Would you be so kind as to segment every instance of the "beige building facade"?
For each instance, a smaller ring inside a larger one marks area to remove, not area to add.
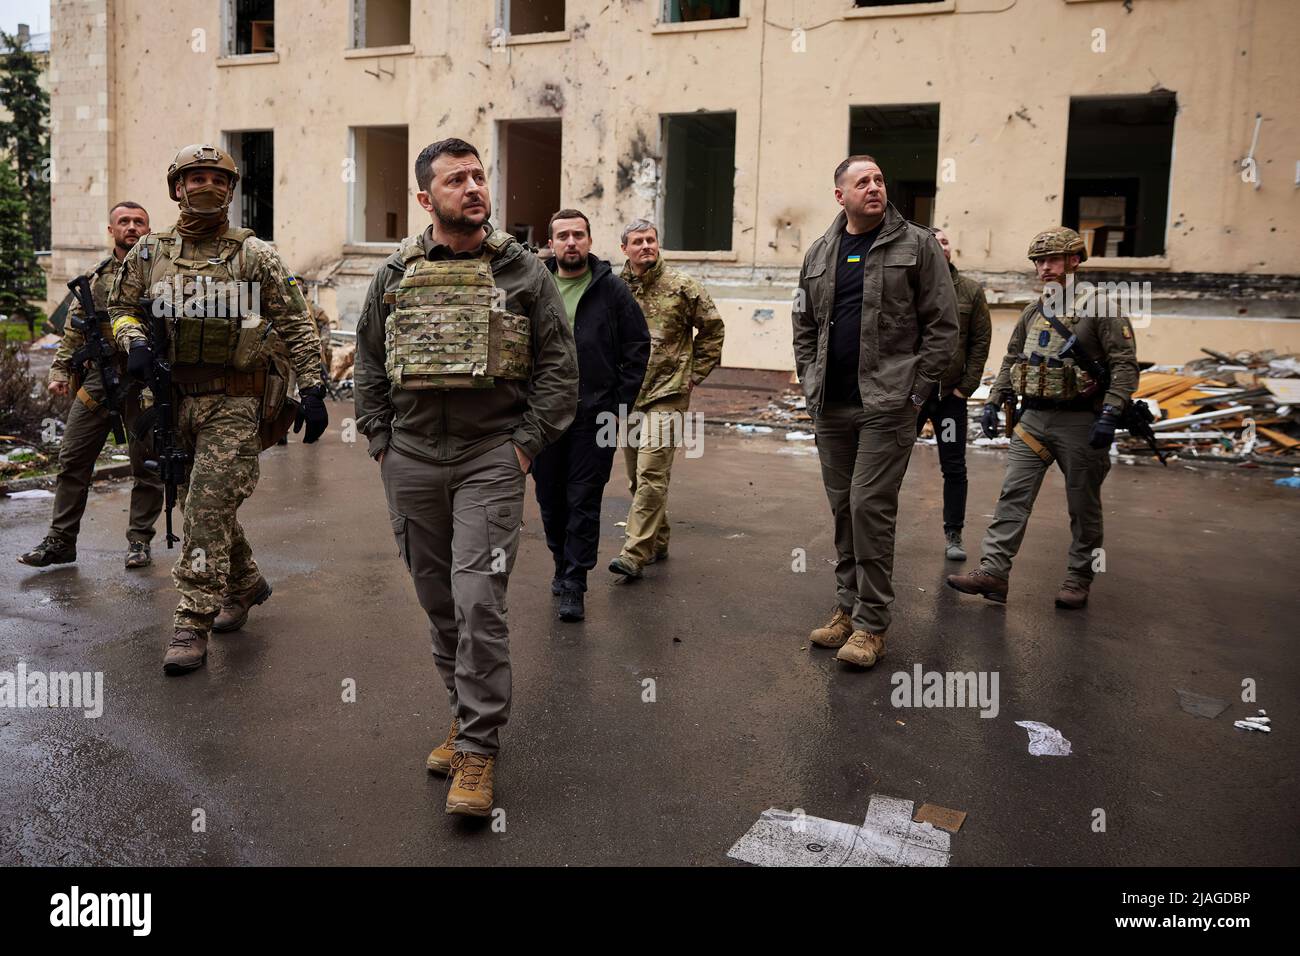
[[[107,209],[119,198],[143,202],[160,228],[175,217],[163,174],[179,145],[212,140],[233,152],[246,172],[236,218],[269,237],[346,329],[354,324],[369,277],[401,236],[428,223],[415,198],[412,164],[424,144],[457,135],[478,145],[492,174],[495,224],[544,245],[546,217],[559,206],[577,206],[592,218],[596,254],[621,262],[617,239],[623,223],[642,215],[659,223],[666,256],[706,280],[727,320],[726,366],[792,369],[790,299],[803,253],[836,215],[831,171],[850,150],[876,154],[905,215],[949,230],[958,266],[986,283],[1001,338],[1031,292],[1025,249],[1034,232],[1063,221],[1081,228],[1093,247],[1083,278],[1151,283],[1153,317],[1141,333],[1141,359],[1181,362],[1201,348],[1300,350],[1300,115],[1287,66],[1300,38],[1292,0],[1032,0],[964,0],[856,4],[850,0],[335,0],[221,1],[53,0],[52,7],[53,287],[102,256]]]

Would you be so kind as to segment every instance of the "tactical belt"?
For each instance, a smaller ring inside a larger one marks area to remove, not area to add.
[[[1017,424],[1014,429],[1014,434],[1021,439],[1027,447],[1046,463],[1050,464],[1054,459],[1054,455],[1040,442],[1024,428],[1023,424]]]
[[[1098,395],[1079,396],[1066,400],[1058,400],[1029,396],[1022,396],[1022,407],[1027,410],[1060,411],[1094,411]]]
[[[224,369],[214,377],[198,381],[185,382],[181,381],[174,382],[174,386],[180,394],[187,396],[197,396],[223,393],[231,397],[261,397],[265,390],[267,374],[264,368],[242,373],[233,369]]]

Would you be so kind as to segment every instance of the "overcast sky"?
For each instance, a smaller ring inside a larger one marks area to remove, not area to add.
[[[0,29],[11,34],[15,33],[19,23],[28,23],[33,33],[45,32],[49,30],[50,19],[49,10],[50,5],[49,0],[4,0],[0,5]]]

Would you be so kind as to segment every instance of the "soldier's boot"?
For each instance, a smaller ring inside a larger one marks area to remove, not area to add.
[[[811,643],[821,647],[834,648],[841,648],[853,633],[853,628],[850,615],[837,605],[832,616],[826,624],[811,631],[808,638]]]
[[[1089,587],[1083,584],[1073,581],[1066,581],[1062,586],[1055,600],[1055,605],[1059,608],[1075,610],[1085,608],[1089,595]]]
[[[960,530],[949,530],[945,532],[945,556],[947,560],[956,561],[965,561],[967,558],[967,554],[963,547]]]
[[[969,573],[948,575],[946,579],[947,585],[966,594],[977,594],[997,603],[1006,603],[1008,592],[1008,581],[992,574],[979,567]]]
[[[196,669],[205,663],[208,635],[193,629],[179,628],[175,632],[165,654],[163,665],[164,673],[170,675],[182,674]]]
[[[35,567],[44,567],[54,564],[72,563],[76,561],[76,551],[75,542],[68,542],[54,535],[48,535],[35,548],[17,557],[18,562]]]
[[[426,762],[427,769],[434,773],[446,775],[450,770],[455,752],[454,743],[459,730],[459,724],[458,719],[454,718],[445,741],[429,753]]]
[[[584,594],[580,587],[565,587],[559,605],[559,620],[566,622],[576,622],[581,621],[585,618],[584,599]]]
[[[839,650],[835,659],[863,668],[870,668],[884,656],[885,636],[857,629]]]
[[[241,628],[246,621],[251,607],[262,604],[272,595],[272,588],[264,577],[259,577],[258,581],[246,591],[236,594],[229,594],[224,598],[222,607],[213,624],[213,630],[222,633],[235,631]]]
[[[638,566],[630,559],[621,554],[611,561],[608,567],[609,571],[630,579],[636,579],[642,577],[642,569]]]
[[[135,569],[147,567],[152,563],[150,548],[146,542],[138,541],[131,541],[125,559],[125,569]]]
[[[453,776],[445,807],[446,813],[474,816],[489,816],[493,806],[494,780],[494,757],[467,751],[456,751],[452,759],[451,767]]]

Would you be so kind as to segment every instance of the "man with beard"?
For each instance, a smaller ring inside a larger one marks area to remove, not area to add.
[[[306,424],[305,443],[316,442],[328,424],[320,375],[319,341],[299,288],[272,247],[247,229],[231,227],[227,215],[240,174],[231,156],[211,145],[196,144],[180,149],[167,170],[168,190],[180,207],[176,225],[141,239],[125,257],[108,298],[116,344],[128,352],[128,374],[143,381],[153,368],[161,343],[145,331],[160,316],[167,328],[165,360],[172,366],[174,426],[190,458],[187,482],[177,490],[184,517],[182,546],[172,573],[180,598],[174,617],[174,632],[164,656],[164,673],[178,676],[204,665],[211,631],[235,631],[245,624],[251,607],[269,599],[272,589],[259,570],[236,511],[257,487],[263,405],[268,386],[272,328],[288,351],[299,381],[302,406],[296,428]],[[152,315],[147,314],[144,297],[152,297]]]
[[[48,392],[63,398],[72,390],[71,379],[79,379],[61,443],[52,520],[48,534],[40,544],[17,560],[33,567],[76,562],[76,543],[96,460],[110,433],[110,414],[102,404],[107,398],[98,367],[71,368],[71,356],[84,345],[84,334],[73,327],[74,316],[93,321],[82,314],[80,306],[74,298],[48,378]],[[137,569],[151,565],[150,546],[156,520],[164,503],[161,480],[145,466],[146,450],[131,432],[141,410],[140,387],[135,383],[123,389],[121,413],[127,436],[133,482],[127,538],[126,569]],[[89,279],[96,308],[105,310],[115,272],[131,248],[150,230],[148,213],[140,204],[126,200],[110,209],[108,231],[113,240],[113,253],[85,275]],[[120,378],[126,379],[125,352],[114,354]],[[100,331],[107,342],[112,342],[111,331],[107,325]]]
[[[576,420],[558,441],[540,454],[534,464],[535,487],[548,545],[556,562],[552,593],[560,596],[559,618],[565,622],[583,620],[587,574],[597,561],[602,496],[611,471],[617,440],[613,425],[622,408],[624,416],[635,403],[649,358],[650,338],[644,314],[626,285],[613,272],[609,263],[590,254],[592,240],[588,218],[577,209],[561,209],[550,218],[549,245],[554,254],[547,264],[564,301],[566,317],[573,330],[578,356],[580,390]]]
[[[358,325],[355,375],[357,422],[381,471],[394,536],[430,625],[435,665],[448,693],[452,720],[446,739],[429,754],[425,765],[434,773],[452,773],[446,813],[489,816],[493,808],[495,760],[512,701],[506,592],[519,541],[526,473],[542,449],[559,438],[573,421],[579,392],[574,340],[564,315],[564,302],[544,264],[511,236],[490,227],[491,205],[486,175],[476,147],[453,137],[425,146],[416,160],[417,199],[432,221],[423,232],[406,238],[374,275]]]

